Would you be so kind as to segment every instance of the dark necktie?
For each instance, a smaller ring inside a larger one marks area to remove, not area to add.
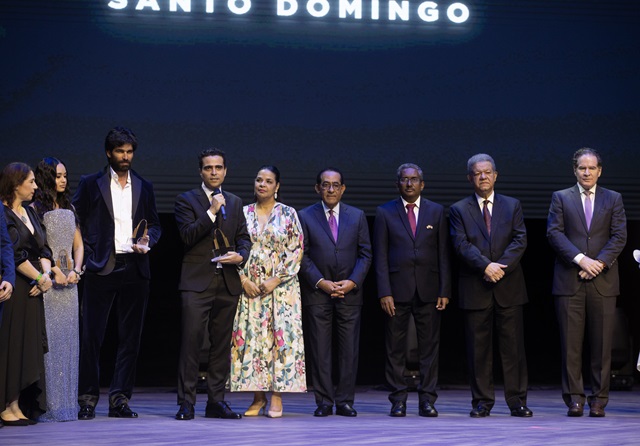
[[[486,227],[489,235],[491,235],[491,215],[489,211],[488,206],[489,200],[484,200],[483,205],[483,216]]]
[[[585,202],[584,209],[587,228],[588,229],[590,229],[591,220],[592,220],[593,211],[592,204],[590,196],[592,192],[588,190],[584,190],[585,198]]]
[[[329,210],[329,215],[328,222],[334,239],[337,243],[338,233],[338,228],[337,221],[335,217],[334,212],[333,210]]]
[[[416,234],[416,219],[414,211],[414,208],[416,207],[416,203],[406,204],[407,211],[407,215],[408,219],[412,232],[415,237]]]

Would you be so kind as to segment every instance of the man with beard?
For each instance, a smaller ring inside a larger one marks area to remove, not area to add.
[[[104,143],[108,164],[102,171],[82,177],[73,200],[84,242],[86,271],[81,301],[82,332],[81,340],[78,401],[81,408],[78,417],[81,421],[95,418],[95,407],[99,398],[99,359],[110,310],[115,307],[118,333],[117,355],[114,373],[109,392],[109,417],[124,418],[138,418],[137,414],[130,409],[128,403],[131,397],[135,378],[135,370],[149,291],[150,269],[148,252],[160,238],[161,230],[156,208],[153,186],[132,170],[131,165],[137,145],[137,138],[131,130],[123,127],[116,127],[109,132]]]

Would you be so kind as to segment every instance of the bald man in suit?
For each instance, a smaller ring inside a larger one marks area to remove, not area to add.
[[[594,417],[604,417],[609,395],[611,367],[611,352],[616,298],[619,294],[618,257],[626,244],[627,234],[625,214],[621,194],[597,185],[598,180],[602,173],[602,158],[595,149],[583,148],[575,152],[573,158],[574,175],[577,179],[577,185],[553,193],[547,223],[547,238],[556,255],[552,289],[561,337],[562,369],[562,397],[568,408],[567,416],[582,417],[586,399],[590,407],[589,416]],[[590,358],[591,394],[586,398],[582,376],[582,350],[585,328],[589,336]]]

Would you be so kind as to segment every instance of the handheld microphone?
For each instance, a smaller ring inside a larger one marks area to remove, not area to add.
[[[226,220],[226,212],[225,205],[221,205],[220,210],[223,220]],[[215,189],[214,191],[214,195],[220,194],[221,193],[220,189]]]

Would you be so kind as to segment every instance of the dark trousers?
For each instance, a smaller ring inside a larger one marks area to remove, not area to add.
[[[416,328],[419,357],[420,381],[418,392],[420,403],[425,402],[435,403],[437,397],[436,388],[438,377],[440,330],[441,314],[436,308],[436,302],[421,302],[416,295],[410,303],[395,303],[395,317],[386,316],[386,335],[385,340],[387,356],[385,370],[386,380],[392,391],[388,399],[393,403],[401,401],[406,402],[408,389],[404,374],[406,364],[407,336],[410,316],[413,315]]]
[[[499,351],[503,370],[505,399],[510,409],[526,405],[528,377],[524,340],[523,319],[523,307],[519,305],[510,307],[501,307],[494,302],[488,308],[480,310],[465,310],[465,327],[468,365],[473,407],[483,406],[490,411],[495,402],[493,374],[493,332],[497,332]]]
[[[315,394],[316,404],[337,405],[349,404],[353,406],[354,400],[359,354],[361,306],[357,305],[344,305],[340,299],[332,299],[329,303],[304,306],[303,313],[305,321],[305,345],[309,350],[312,380]],[[333,337],[334,331],[336,335],[337,353],[337,382],[335,386],[335,391],[332,377],[333,365]]]
[[[584,335],[586,326],[590,348],[590,362],[591,394],[588,398],[588,402],[598,401],[606,406],[608,400],[610,384],[612,338],[616,303],[616,298],[603,296],[598,291],[592,282],[585,282],[581,286],[577,294],[573,296],[555,296],[555,305],[560,330],[562,363],[562,389],[563,399],[568,406],[572,402],[585,403],[585,397],[582,373],[582,358]]]
[[[131,398],[135,380],[135,371],[149,292],[149,280],[141,277],[133,256],[138,254],[117,255],[115,268],[110,274],[103,276],[88,272],[83,277],[84,286],[81,304],[82,326],[79,377],[79,404],[95,406],[98,402],[100,389],[99,368],[100,353],[111,309],[115,305],[118,339],[117,353],[113,377],[109,392],[109,406],[114,407],[127,402]]]
[[[181,296],[182,302],[182,335],[178,371],[178,383],[177,396],[178,404],[185,402],[196,404],[196,390],[199,367],[200,353],[206,331],[208,335],[210,344],[207,372],[207,383],[208,403],[214,403],[224,400],[225,385],[230,369],[230,353],[233,324],[239,297],[230,295],[226,287],[223,276],[220,271],[214,277],[208,289],[203,292],[183,291]]]

